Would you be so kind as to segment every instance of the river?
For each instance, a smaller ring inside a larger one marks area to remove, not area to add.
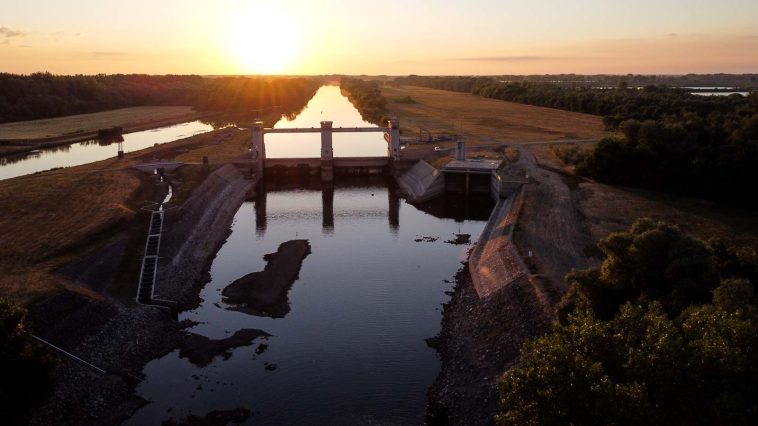
[[[61,167],[71,167],[111,158],[117,156],[117,144],[100,145],[97,140],[92,140],[73,144],[41,149],[35,151],[0,158],[0,180],[16,177]],[[278,128],[305,127],[319,127],[322,120],[334,120],[334,125],[345,127],[371,126],[341,93],[338,86],[328,85],[320,88],[303,111],[292,119],[284,117],[274,126]],[[123,145],[125,152],[131,152],[195,135],[211,131],[213,127],[200,121],[192,121],[123,135]],[[272,134],[266,135],[267,156],[271,158],[308,157],[320,157],[320,135],[316,133],[293,136],[288,134]],[[368,133],[358,134],[344,134],[338,133],[333,135],[333,146],[335,157],[365,157],[386,155],[386,145],[381,134]]]
[[[321,121],[333,121],[333,127],[369,127],[374,125],[362,119],[360,114],[346,97],[342,95],[339,86],[326,85],[321,87],[310,101],[305,109],[295,118],[291,120],[284,118],[276,124],[274,128],[319,127]],[[320,157],[320,133],[310,134],[265,134],[266,148],[266,157],[271,158],[299,158]],[[333,133],[333,151],[335,157],[374,157],[387,155],[387,146],[381,133]]]
[[[228,239],[215,256],[209,271],[210,279],[201,291],[201,306],[179,314],[179,319],[193,321],[188,331],[212,339],[225,339],[242,329],[259,329],[271,336],[255,338],[250,345],[236,347],[205,365],[182,358],[179,349],[147,364],[136,394],[151,402],[135,413],[126,425],[158,424],[169,419],[180,421],[190,415],[202,417],[212,412],[244,408],[252,413],[244,424],[304,425],[321,424],[422,424],[427,400],[426,392],[441,368],[437,354],[425,341],[439,333],[442,304],[448,300],[455,274],[485,224],[492,207],[491,199],[445,197],[421,209],[396,198],[394,183],[381,176],[346,178],[338,175],[334,188],[322,188],[317,180],[286,186],[264,183],[256,200],[245,202],[237,212]],[[284,304],[240,312],[221,292],[241,277],[264,269],[282,244],[295,240],[307,240],[310,247],[294,282],[284,290]],[[322,119],[334,120],[336,126],[368,126],[336,87],[324,86],[296,120],[279,122],[277,126],[317,127]],[[318,139],[309,140],[301,135],[267,135],[267,154],[274,156],[318,156]],[[371,139],[349,134],[335,142],[335,153],[344,156],[384,155],[387,146],[380,134]],[[471,235],[471,241],[462,243],[457,235]],[[288,136],[279,141],[272,136]]]
[[[0,180],[34,173],[60,167],[71,167],[111,158],[117,156],[117,143],[102,145],[95,140],[42,149],[31,152],[0,158]],[[213,126],[197,121],[188,122],[139,132],[123,134],[123,146],[126,153],[139,150],[213,130]]]

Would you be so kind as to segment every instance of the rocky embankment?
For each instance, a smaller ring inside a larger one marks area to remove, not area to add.
[[[456,286],[450,302],[446,303],[443,310],[442,329],[438,337],[429,340],[429,344],[439,351],[443,367],[429,391],[429,404],[427,412],[427,425],[484,425],[493,424],[493,416],[499,409],[496,383],[499,376],[517,362],[521,344],[526,340],[543,334],[550,329],[550,321],[532,285],[525,276],[518,279],[498,292],[485,299],[480,299],[474,288],[467,265],[456,275]]]
[[[456,285],[452,298],[444,307],[441,333],[429,343],[438,350],[442,363],[441,371],[429,392],[427,424],[482,425],[492,424],[499,407],[498,403],[497,380],[500,375],[517,363],[521,346],[524,341],[538,336],[548,331],[551,323],[551,307],[540,284],[531,277],[512,240],[513,229],[519,217],[524,189],[519,187],[509,198],[497,203],[479,240],[469,257],[469,263],[456,275]]]
[[[33,415],[31,425],[111,425],[120,423],[146,402],[134,394],[134,388],[140,381],[143,367],[146,363],[175,349],[192,347],[192,353],[185,355],[201,362],[226,353],[229,348],[248,344],[263,333],[258,330],[247,330],[229,338],[218,341],[206,339],[198,344],[198,338],[183,331],[184,325],[173,320],[166,309],[150,306],[125,307],[116,303],[93,300],[71,313],[75,315],[81,310],[92,311],[91,306],[102,306],[104,325],[92,328],[96,330],[66,348],[71,352],[107,372],[102,374],[75,362],[64,360],[57,373],[55,394]],[[215,253],[226,238],[236,211],[252,189],[253,181],[245,179],[232,165],[226,165],[211,173],[193,192],[192,196],[180,208],[167,211],[161,254],[170,257],[170,262],[160,265],[159,286],[156,290],[161,297],[178,301],[183,308],[199,301],[198,290],[204,282],[204,274]]]
[[[167,211],[164,218],[165,235],[161,242],[161,254],[171,260],[159,265],[158,278],[155,289],[156,297],[178,302],[182,310],[196,306],[199,302],[199,290],[205,282],[203,277],[216,253],[228,236],[234,216],[241,205],[250,194],[254,185],[253,181],[245,178],[233,165],[228,164],[213,172],[195,189],[192,195],[180,208]]]

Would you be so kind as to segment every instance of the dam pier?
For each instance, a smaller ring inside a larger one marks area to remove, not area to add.
[[[397,164],[400,160],[400,131],[398,119],[390,119],[386,128],[378,127],[333,127],[333,121],[321,121],[320,127],[302,128],[264,128],[262,121],[256,121],[252,127],[253,132],[250,163],[248,166],[256,181],[267,172],[273,173],[282,172],[286,173],[293,168],[298,172],[319,173],[322,182],[328,183],[334,180],[335,170],[342,169],[352,172],[381,173],[386,170],[395,171]],[[320,158],[267,158],[265,146],[265,134],[303,134],[305,133],[320,133],[321,141]],[[333,133],[384,133],[384,138],[387,143],[386,157],[345,157],[335,158],[333,148]]]

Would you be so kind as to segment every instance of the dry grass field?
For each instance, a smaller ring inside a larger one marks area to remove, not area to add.
[[[191,120],[201,115],[190,106],[146,106],[126,108],[89,114],[74,115],[62,117],[0,124],[0,141],[7,140],[19,140],[32,141],[40,139],[57,139],[80,138],[96,132],[100,129],[119,126],[128,131],[142,130],[146,127],[151,127],[157,123],[174,123]]]
[[[127,154],[124,160],[110,159],[76,167],[61,169],[0,181],[0,297],[9,296],[22,303],[29,303],[38,297],[52,294],[63,289],[92,295],[90,289],[73,287],[55,274],[55,270],[66,263],[100,247],[112,237],[129,229],[156,182],[150,175],[132,170],[134,164],[159,160],[177,160],[195,164],[179,169],[179,178],[175,185],[176,198],[186,195],[200,179],[202,156],[208,156],[212,168],[246,153],[251,131],[234,131],[232,138],[221,140],[221,130]],[[137,229],[138,238],[144,237]]]
[[[469,94],[409,86],[390,87],[382,87],[382,93],[388,100],[388,110],[401,118],[401,126],[407,136],[417,136],[420,128],[431,131],[434,136],[445,133],[463,135],[472,145],[498,143],[579,139],[598,139],[608,134],[604,131],[601,117],[597,116],[515,103],[485,98]],[[416,103],[407,103],[394,100],[409,97]]]
[[[135,214],[134,208],[127,205],[128,200],[141,183],[135,173],[127,170],[101,171],[92,168],[68,173],[42,174],[30,179],[0,181],[0,234],[4,243],[0,246],[0,286],[3,295],[8,295],[23,301],[57,290],[60,286],[52,275],[52,270],[71,258],[92,239],[131,219]]]

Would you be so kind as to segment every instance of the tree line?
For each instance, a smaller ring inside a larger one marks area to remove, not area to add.
[[[96,112],[112,109],[137,106],[192,106],[201,111],[239,112],[275,106],[285,115],[301,110],[322,83],[316,79],[302,78],[284,78],[230,77],[207,78],[195,75],[167,75],[161,76],[132,74],[100,75],[79,75],[67,76],[38,73],[27,75],[0,73],[0,122],[8,122],[37,119]]]
[[[638,90],[621,86],[616,89],[596,89],[585,87],[562,87],[554,84],[523,82],[499,82],[490,77],[430,77],[410,76],[396,79],[398,83],[471,93],[490,98],[598,115],[602,115],[607,129],[620,131],[621,137],[604,139],[589,154],[575,159],[578,173],[604,182],[659,189],[752,207],[758,206],[758,199],[747,195],[751,183],[758,181],[758,91],[746,97],[737,95],[712,97],[692,95],[685,90],[656,86],[648,86]]]
[[[384,125],[391,118],[387,109],[387,101],[381,93],[380,84],[378,81],[365,81],[360,79],[348,78],[342,78],[340,81],[340,86],[342,93],[346,95],[350,101],[356,108],[360,112],[363,119],[371,123],[379,125]]]
[[[496,418],[500,425],[577,424],[677,425],[682,424],[751,424],[758,414],[758,304],[755,291],[758,280],[758,260],[754,251],[734,251],[715,241],[707,244],[683,234],[678,228],[644,218],[636,222],[629,231],[612,234],[598,244],[607,257],[601,267],[572,272],[565,277],[570,289],[558,305],[558,323],[551,333],[523,345],[519,365],[505,374],[499,383],[502,410]]]
[[[665,85],[675,87],[715,87],[739,89],[758,88],[758,74],[725,74],[721,73],[713,74],[658,75],[632,74],[621,75],[605,74],[578,74],[570,73],[565,74],[517,75],[500,75],[492,77],[498,81],[519,82],[537,82],[555,84],[570,87],[582,86],[587,87],[615,88],[622,84],[631,87],[642,87],[650,85]]]

